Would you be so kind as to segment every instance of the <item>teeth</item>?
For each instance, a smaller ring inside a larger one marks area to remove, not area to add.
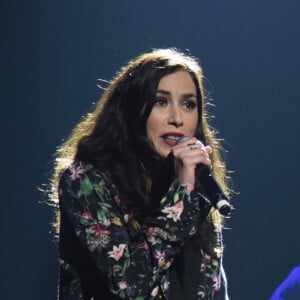
[[[171,140],[176,141],[181,137],[177,136],[165,136],[165,138]]]

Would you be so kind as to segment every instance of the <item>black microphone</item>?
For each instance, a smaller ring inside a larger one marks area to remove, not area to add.
[[[196,177],[203,187],[206,195],[209,200],[214,207],[219,210],[220,213],[225,216],[229,216],[231,212],[231,206],[229,203],[228,199],[225,195],[222,189],[217,181],[211,173],[209,169],[206,165],[200,164],[196,166]]]
[[[221,186],[219,184],[212,174],[207,166],[203,164],[199,164],[196,168],[196,182],[199,182],[203,188],[206,196],[211,203],[221,214],[228,217],[231,213],[232,208],[230,204],[228,199],[222,190]],[[177,145],[181,143],[185,140],[189,138],[185,136],[180,138],[177,142]],[[197,183],[195,188],[197,189]]]

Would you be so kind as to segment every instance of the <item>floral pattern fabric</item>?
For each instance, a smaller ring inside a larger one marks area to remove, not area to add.
[[[195,191],[190,191],[176,180],[171,185],[164,198],[160,201],[160,206],[155,216],[147,217],[141,225],[137,225],[121,208],[121,201],[117,190],[104,173],[90,165],[79,162],[75,162],[62,174],[59,189],[59,199],[61,222],[59,246],[60,276],[59,299],[79,300],[118,299],[145,300],[168,299],[168,271],[176,255],[183,246],[185,239],[195,234],[198,225],[206,216],[210,208],[208,201]],[[199,271],[202,279],[195,294],[195,299],[222,299],[214,297],[225,283],[223,279],[220,260],[214,260],[206,255],[202,255],[203,260],[199,262]]]

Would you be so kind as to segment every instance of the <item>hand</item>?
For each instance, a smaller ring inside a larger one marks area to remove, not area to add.
[[[195,183],[195,169],[198,164],[203,164],[210,168],[211,168],[212,164],[210,159],[210,155],[212,152],[212,148],[209,146],[205,146],[198,140],[194,136],[185,140],[179,144],[173,147],[171,151],[172,151],[174,158],[175,168],[175,172],[179,181],[183,184],[187,185],[189,189],[193,190]]]

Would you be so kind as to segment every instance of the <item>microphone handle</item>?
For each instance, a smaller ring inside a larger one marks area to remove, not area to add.
[[[196,172],[197,180],[200,182],[204,189],[207,197],[215,208],[223,215],[225,216],[229,216],[231,212],[232,207],[231,206],[228,199],[223,192],[222,189],[219,184],[205,165],[201,164],[196,167]]]

